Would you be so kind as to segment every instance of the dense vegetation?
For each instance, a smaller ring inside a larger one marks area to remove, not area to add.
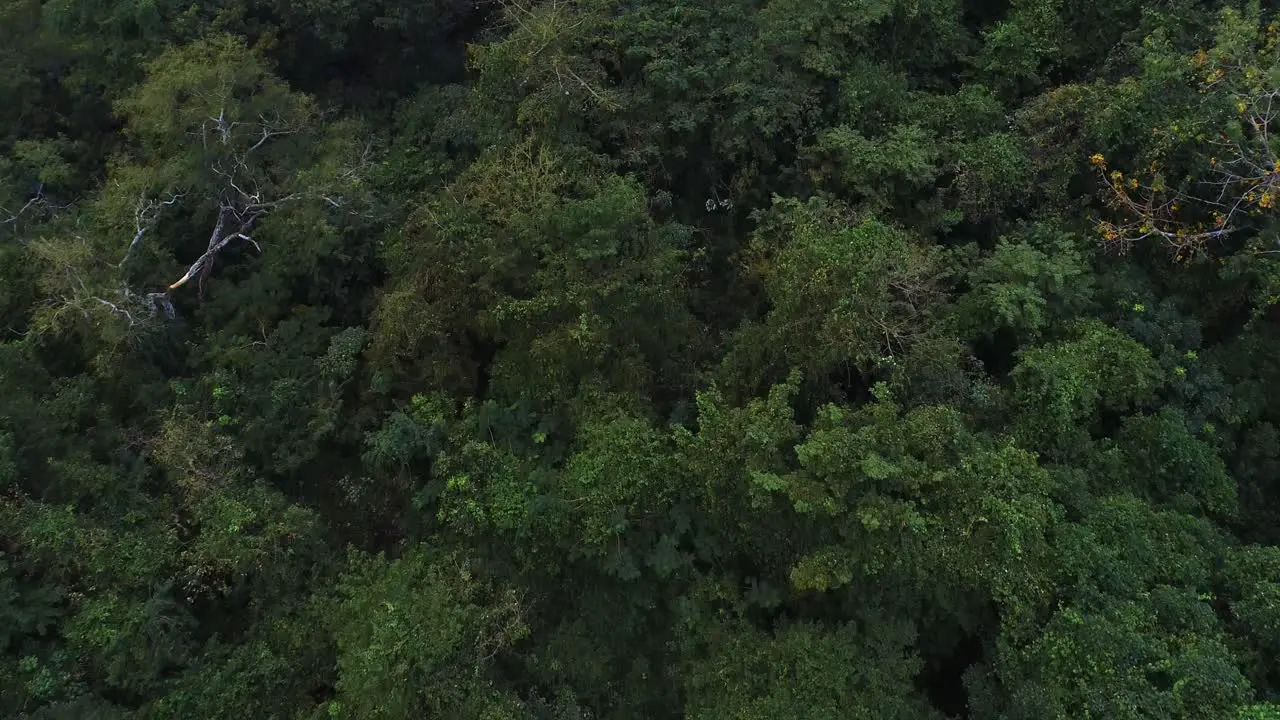
[[[0,716],[37,718],[882,719],[1280,719],[1280,221],[1280,35],[1265,4],[1202,0],[453,0],[0,0]]]

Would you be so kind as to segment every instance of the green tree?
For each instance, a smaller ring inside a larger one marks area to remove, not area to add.
[[[522,617],[525,611],[518,590],[495,587],[476,576],[466,559],[446,554],[431,560],[425,547],[391,562],[381,558],[352,558],[353,566],[340,585],[341,601],[334,607],[332,620],[338,647],[338,698],[328,705],[331,716],[361,718],[400,718],[423,714],[481,718],[521,716],[521,704],[486,677],[494,657],[507,651],[527,633]]]
[[[939,280],[942,273],[936,250],[917,242],[903,230],[860,214],[843,205],[816,199],[805,202],[778,199],[770,212],[762,216],[748,256],[767,298],[768,311],[760,321],[745,325],[734,340],[725,364],[729,379],[753,391],[763,381],[781,381],[790,368],[799,367],[811,381],[852,373],[869,374],[877,365],[906,350],[930,329],[932,303],[940,293]]]

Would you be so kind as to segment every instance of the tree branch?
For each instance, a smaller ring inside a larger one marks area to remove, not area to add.
[[[174,205],[183,199],[186,194],[170,194],[167,200],[148,200],[145,196],[140,197],[135,210],[135,235],[129,245],[125,255],[116,267],[122,268],[130,259],[139,247],[144,236],[148,231],[158,220],[163,208]]]

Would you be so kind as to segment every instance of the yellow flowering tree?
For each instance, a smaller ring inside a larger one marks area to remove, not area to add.
[[[1146,167],[1127,173],[1111,165],[1103,154],[1093,154],[1089,161],[1101,178],[1102,192],[1112,216],[1098,221],[1097,229],[1104,241],[1122,251],[1139,242],[1157,240],[1183,261],[1209,251],[1231,237],[1248,235],[1280,202],[1280,160],[1274,138],[1280,116],[1280,32],[1274,23],[1262,29],[1258,19],[1231,10],[1223,12],[1214,47],[1182,59],[1182,72],[1195,84],[1204,100],[1183,119],[1152,129],[1150,161]],[[1178,178],[1169,157],[1190,151],[1195,159],[1192,167]],[[1255,246],[1253,252],[1271,252]]]

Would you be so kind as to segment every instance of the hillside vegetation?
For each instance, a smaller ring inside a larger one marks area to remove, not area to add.
[[[1280,38],[1271,2],[1148,0],[0,0],[0,717],[40,719],[347,720],[1280,720],[1280,220]]]

